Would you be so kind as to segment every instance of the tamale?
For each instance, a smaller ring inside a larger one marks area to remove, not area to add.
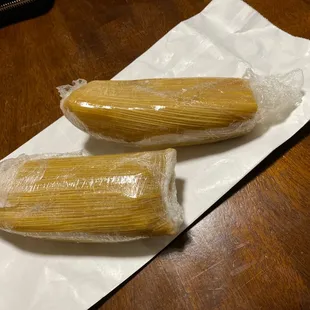
[[[171,235],[177,232],[182,221],[182,211],[177,201],[174,168],[176,161],[176,151],[171,149],[161,151],[145,152],[114,155],[92,156],[57,157],[23,156],[13,159],[4,160],[0,165],[0,229],[28,236],[51,239],[70,240],[82,242],[99,242],[120,241],[160,235]]]
[[[258,108],[248,80],[236,78],[171,78],[167,79],[154,79],[123,81],[119,80],[99,81],[93,81],[66,94],[61,103],[61,107],[64,114],[73,124],[82,130],[98,138],[124,143],[135,146],[157,146],[161,147],[207,143],[219,141],[243,135],[252,130],[255,125],[254,118]]]

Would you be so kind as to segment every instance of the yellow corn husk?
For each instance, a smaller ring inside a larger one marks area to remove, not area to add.
[[[125,81],[93,81],[73,91],[62,101],[61,106],[65,116],[77,127],[95,136],[109,140],[143,146],[170,146],[196,144],[214,142],[239,136],[251,131],[255,124],[253,118],[258,108],[247,80],[235,78],[173,78],[169,79],[156,79]]]
[[[176,161],[176,152],[172,149],[162,151],[100,156],[78,157],[56,157],[40,159],[32,159],[27,156],[5,161],[0,164],[1,187],[0,198],[0,229],[29,236],[56,239],[96,242],[107,241],[118,241],[158,235],[170,235],[176,233],[181,223],[181,209],[177,202],[174,174],[174,168]]]

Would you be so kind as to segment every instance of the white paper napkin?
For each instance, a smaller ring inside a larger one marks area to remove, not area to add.
[[[248,66],[263,74],[283,73],[298,68],[303,69],[305,79],[304,88],[305,94],[302,104],[283,122],[266,129],[254,132],[246,137],[217,144],[182,148],[178,149],[178,161],[176,172],[187,226],[196,219],[270,153],[300,129],[310,118],[310,41],[294,37],[278,29],[253,9],[240,0],[214,0],[199,14],[175,27],[145,53],[114,78],[119,79],[185,76],[229,76],[241,77]],[[107,294],[141,267],[170,242],[169,238],[140,241],[128,244],[102,244],[96,245],[68,244],[29,239],[0,232],[0,309],[48,310],[71,309],[86,309]],[[72,126],[65,118],[61,118],[14,152],[9,157],[25,153],[29,154],[47,152],[70,152],[84,148],[93,154],[119,152],[123,150],[121,146],[113,146],[104,142],[97,142]]]

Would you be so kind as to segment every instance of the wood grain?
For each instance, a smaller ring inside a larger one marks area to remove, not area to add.
[[[162,309],[310,309],[310,218],[309,210],[310,152],[309,125],[291,140],[275,152],[208,212],[192,227],[117,292],[104,299],[92,309],[132,309],[139,310]],[[77,0],[74,5],[69,1],[56,1],[53,8],[46,14],[36,18],[10,25],[0,29],[1,100],[0,105],[0,158],[4,157],[60,117],[59,100],[55,87],[80,77],[87,79],[109,79],[140,55],[179,22],[194,15],[204,8],[208,1],[198,0]],[[275,24],[293,35],[310,38],[310,0],[247,0],[247,2]]]

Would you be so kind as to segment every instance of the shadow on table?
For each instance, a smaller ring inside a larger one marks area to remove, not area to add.
[[[170,243],[176,236],[166,236],[116,243],[82,243],[66,242],[47,240],[25,237],[18,235],[0,231],[0,239],[11,244],[21,250],[36,255],[41,255],[58,256],[56,255],[66,256],[109,257],[133,257],[150,256],[155,255]],[[182,247],[180,241],[177,246],[177,250],[180,251]]]
[[[197,158],[212,155],[229,151],[231,149],[237,148],[242,145],[246,144],[260,137],[267,131],[269,127],[265,126],[257,126],[252,132],[244,136],[232,139],[214,143],[208,144],[196,145],[179,147],[175,147],[177,151],[177,161],[180,162]],[[86,152],[92,155],[104,155],[113,154],[128,153],[163,149],[159,148],[150,149],[139,147],[132,147],[117,143],[103,140],[99,140],[90,136],[84,145]]]
[[[260,137],[266,132],[267,132],[270,126],[257,125],[252,131],[244,136],[223,141],[209,144],[195,145],[190,146],[176,147],[177,153],[177,163],[194,159],[218,154],[227,152],[232,149],[235,149],[243,145],[247,144],[256,139]],[[89,137],[84,146],[84,148],[89,154],[94,155],[116,154],[123,153],[127,153],[144,151],[148,151],[148,149],[127,146],[125,145],[107,141],[103,140],[99,140],[92,137]]]
[[[35,1],[22,5],[20,5],[14,8],[3,11],[0,11],[0,28],[26,20],[31,19],[37,17],[46,13],[52,8],[54,4],[54,0],[35,0]]]

